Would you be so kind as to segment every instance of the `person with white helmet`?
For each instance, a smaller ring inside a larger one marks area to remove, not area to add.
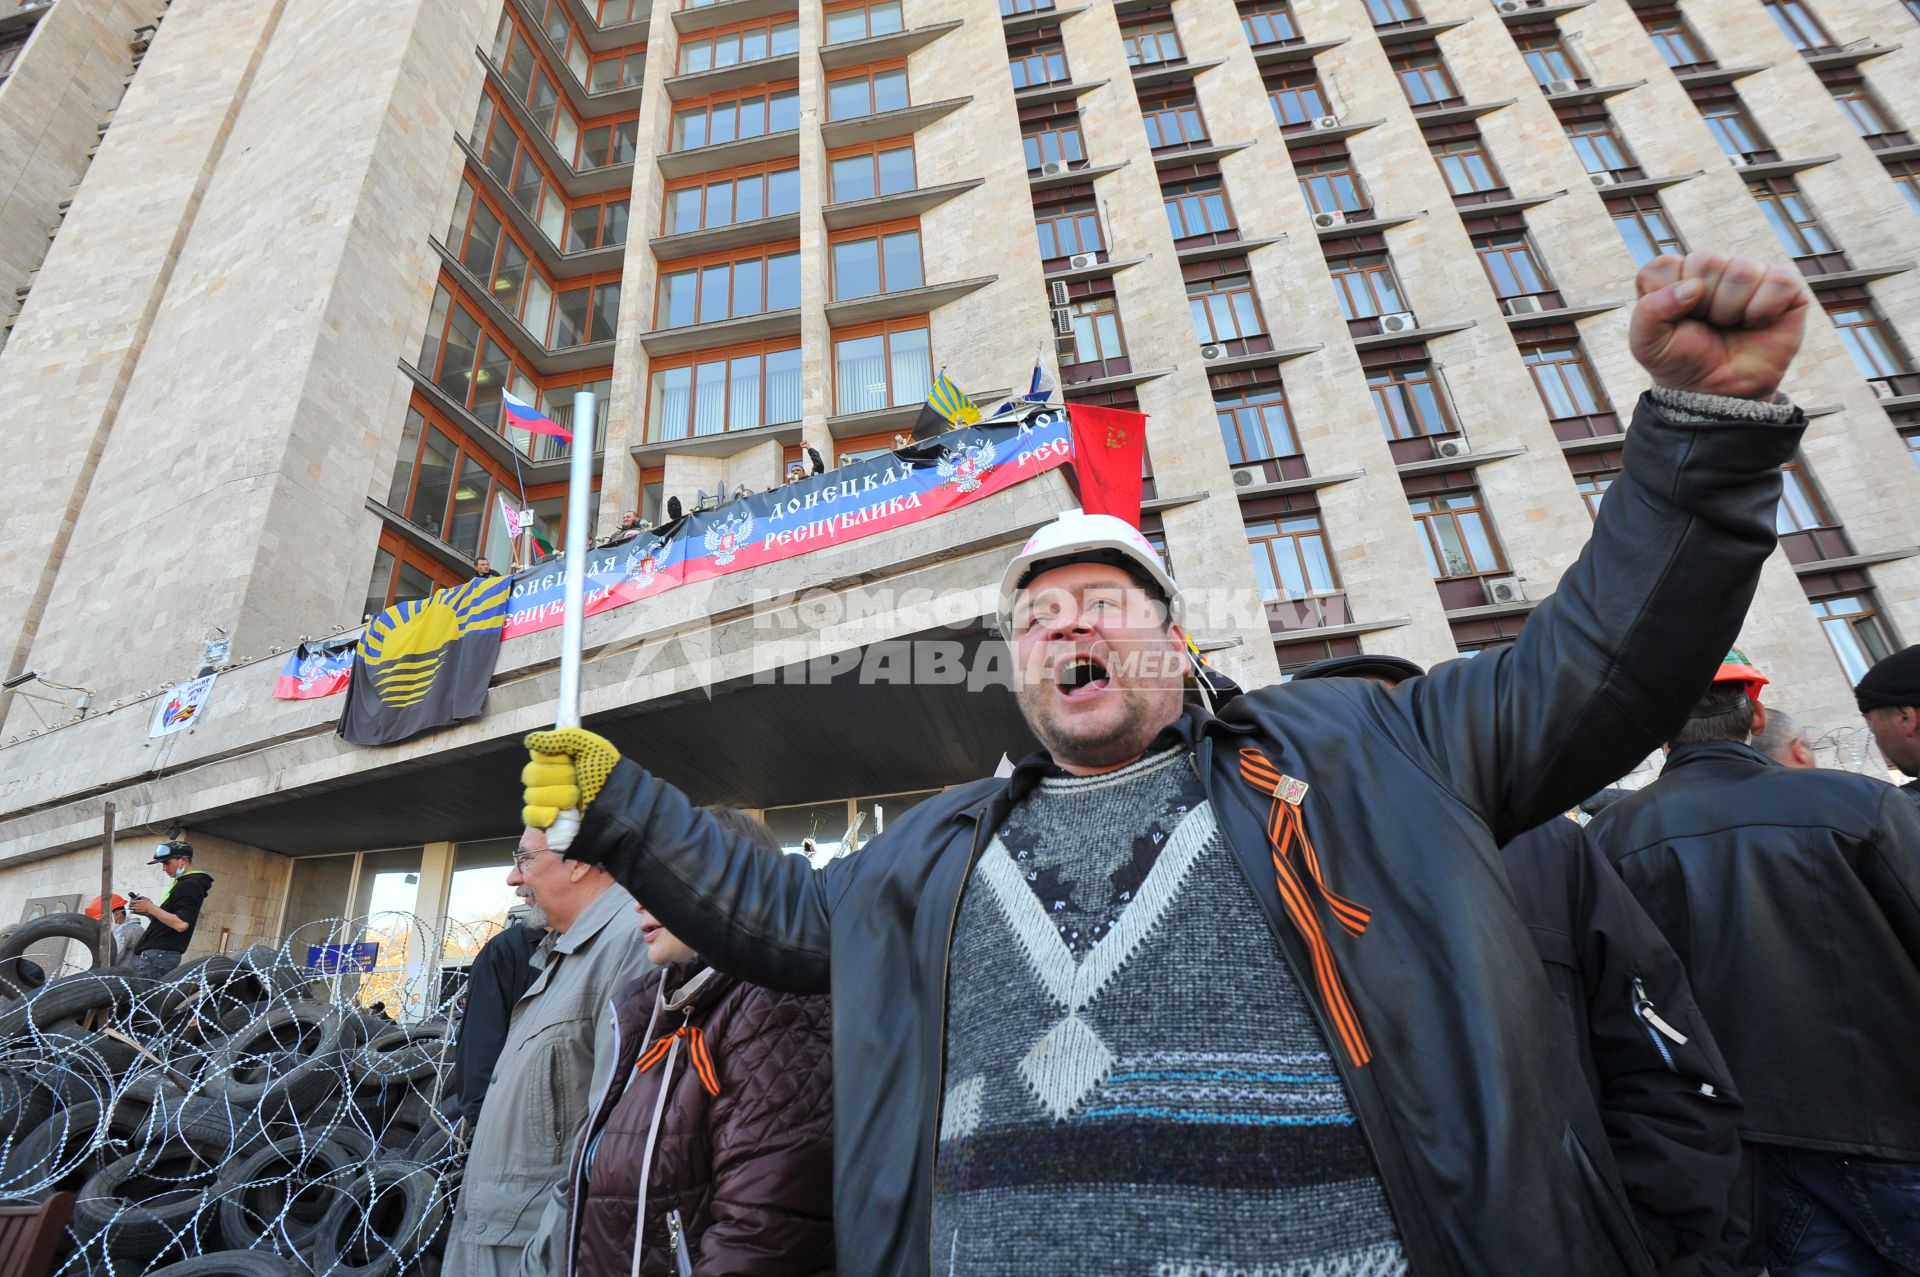
[[[1662,1260],[1638,1238],[1591,1095],[1499,861],[1497,846],[1624,772],[1659,742],[1734,637],[1773,539],[1772,506],[1805,418],[1774,393],[1799,344],[1809,295],[1792,269],[1699,253],[1644,267],[1630,344],[1653,378],[1589,548],[1510,648],[1389,687],[1356,678],[1254,689],[1215,714],[1189,701],[1188,601],[1139,532],[1114,519],[1071,511],[1033,535],[1007,570],[997,612],[1020,674],[1018,704],[1043,749],[1011,770],[919,803],[862,850],[823,869],[754,852],[591,729],[530,734],[523,839],[609,869],[715,966],[754,984],[834,995],[836,1239],[841,1277],[1048,1273],[1351,1275],[1651,1274]]]

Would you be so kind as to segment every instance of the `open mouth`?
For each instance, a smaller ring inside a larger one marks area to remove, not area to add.
[[[1107,665],[1098,657],[1084,654],[1073,657],[1056,668],[1056,684],[1063,698],[1071,702],[1089,699],[1109,689],[1111,682]]]

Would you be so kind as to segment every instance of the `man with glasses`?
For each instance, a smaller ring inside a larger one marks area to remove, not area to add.
[[[471,1143],[460,1203],[449,1242],[444,1271],[477,1277],[506,1277],[518,1271],[525,1246],[562,1187],[585,1112],[586,1097],[603,1093],[607,1079],[593,1077],[595,1059],[613,1059],[612,1021],[605,1011],[613,995],[649,968],[633,897],[602,869],[560,857],[537,834],[516,852],[507,880],[530,906],[523,926],[544,935],[529,959],[537,974],[512,1006],[505,1038],[491,1071]]]

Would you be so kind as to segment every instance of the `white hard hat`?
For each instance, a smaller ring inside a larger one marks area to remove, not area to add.
[[[1143,573],[1163,596],[1174,624],[1183,620],[1184,603],[1179,586],[1169,574],[1158,552],[1139,530],[1117,516],[1087,513],[1072,507],[1035,531],[1007,568],[999,589],[997,618],[1002,636],[1012,641],[1012,614],[1018,592],[1042,566],[1053,567],[1075,562],[1123,560]]]

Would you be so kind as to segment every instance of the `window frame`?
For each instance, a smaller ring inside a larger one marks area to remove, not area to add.
[[[1174,183],[1163,184],[1161,188],[1163,208],[1167,215],[1170,231],[1176,241],[1238,230],[1236,217],[1222,176],[1213,174]],[[1224,222],[1219,225],[1208,225],[1198,229],[1186,228],[1185,206],[1189,200],[1210,219],[1208,194],[1217,195]]]
[[[1281,46],[1303,40],[1297,17],[1293,12],[1292,0],[1244,0],[1238,7],[1238,15],[1243,33],[1250,47],[1256,49]],[[1256,36],[1254,26],[1264,20],[1270,30],[1276,25],[1272,20],[1277,15],[1289,29],[1289,34],[1263,39]]]
[[[1872,665],[1898,649],[1898,639],[1885,620],[1874,587],[1867,585],[1857,589],[1809,598],[1809,606],[1849,682],[1856,683]],[[1836,627],[1859,647],[1851,660],[1836,639]],[[1855,604],[1854,610],[1842,612],[1834,609],[1840,604]],[[1863,631],[1869,637],[1861,642]]]
[[[939,365],[934,358],[930,318],[926,313],[853,326],[830,332],[828,344],[829,372],[835,417],[905,407],[924,399]],[[884,403],[870,408],[843,408],[840,348],[847,342],[862,340],[874,336],[882,336],[882,362],[885,372]],[[894,383],[895,365],[894,338],[914,331],[925,334],[928,384],[903,398]]]
[[[1507,561],[1482,490],[1477,483],[1466,487],[1408,494],[1408,510],[1419,529],[1432,579],[1439,581],[1502,575],[1508,571]],[[1466,571],[1441,570],[1450,568],[1444,539],[1433,530],[1444,522],[1454,526],[1458,543],[1469,557],[1464,560]],[[1462,522],[1463,514],[1477,521],[1479,534],[1492,558],[1490,567],[1477,563],[1473,536],[1468,535]],[[1416,508],[1423,501],[1436,507],[1426,511]],[[1471,504],[1463,505],[1450,504],[1460,499]],[[1440,509],[1440,502],[1449,503]]]
[[[1749,184],[1748,191],[1780,243],[1794,259],[1810,258],[1843,251],[1827,229],[1796,182],[1776,180]]]
[[[1257,464],[1302,455],[1284,384],[1270,384],[1215,392],[1213,396],[1215,415],[1230,466],[1237,467]],[[1275,447],[1273,422],[1270,414],[1273,409],[1279,410],[1279,427],[1288,450],[1257,456],[1249,455],[1247,443],[1253,429],[1265,439],[1264,447]]]
[[[770,288],[775,259],[793,258],[796,283],[800,277],[800,240],[790,239],[729,249],[664,262],[656,273],[652,332],[670,331],[793,310],[801,304],[797,297],[793,307],[771,307]],[[669,323],[667,311],[669,281],[691,276],[693,282],[692,319],[682,323]],[[738,268],[748,262],[758,262],[760,309],[735,312]],[[726,266],[727,313],[717,317],[706,317],[704,301],[711,271]]]
[[[1671,253],[1685,257],[1688,250],[1684,239],[1657,194],[1647,193],[1628,197],[1625,210],[1609,205],[1609,216],[1635,261],[1636,269],[1657,257]],[[1646,246],[1652,252],[1642,259],[1635,237],[1624,226],[1629,221],[1644,238]],[[1657,218],[1666,231],[1666,238],[1658,237],[1648,222],[1649,217]],[[1662,245],[1671,244],[1672,249],[1663,251]],[[1651,207],[1642,207],[1642,201],[1647,202]]]
[[[792,337],[728,345],[653,359],[650,364],[646,386],[646,416],[643,433],[650,444],[706,439],[773,426],[798,425],[804,411],[805,369],[800,338]],[[793,417],[769,420],[774,388],[766,363],[771,357],[794,354]],[[755,380],[760,401],[753,424],[735,427],[735,365],[746,358],[760,361]],[[698,431],[701,408],[700,369],[717,366],[722,370],[721,395],[717,416],[722,424],[718,430]],[[662,431],[668,395],[675,392],[660,379],[688,369],[684,433],[667,434]]]
[[[864,118],[906,108],[913,104],[906,58],[901,58],[854,68],[839,69],[825,79],[822,90],[822,103],[824,110],[824,123],[835,123]],[[860,81],[865,81],[867,109],[847,114],[836,113],[833,106],[834,90]],[[881,77],[896,77],[900,86],[902,101],[897,105],[879,107],[880,95],[877,85]]]
[[[1263,604],[1275,604],[1329,596],[1344,592],[1329,541],[1322,512],[1316,508],[1245,516],[1244,529],[1256,580],[1260,584]],[[1286,573],[1280,564],[1283,544],[1304,589],[1297,594],[1286,587]],[[1263,575],[1260,562],[1264,554],[1269,572]],[[1315,581],[1316,567],[1324,573],[1324,581]],[[1273,533],[1264,535],[1257,530],[1272,525]],[[1269,579],[1275,584],[1272,590],[1266,586]]]
[[[1267,96],[1277,124],[1283,131],[1309,128],[1312,120],[1334,114],[1317,69],[1310,65],[1304,69],[1279,73],[1264,78]],[[1281,103],[1285,98],[1290,106],[1305,108],[1305,103],[1302,99],[1309,96],[1319,104],[1318,110],[1302,114],[1298,120],[1289,120]]]
[[[1210,145],[1210,132],[1195,91],[1189,88],[1175,93],[1156,96],[1140,103],[1140,111],[1150,150],[1157,154],[1178,150]],[[1178,138],[1171,140],[1166,139],[1164,121],[1171,118],[1178,122]],[[1162,135],[1159,141],[1155,140],[1157,130]]]
[[[836,302],[871,298],[927,286],[921,221],[916,217],[829,232],[827,257],[829,298]],[[843,296],[840,292],[840,269],[837,251],[842,245],[872,240],[874,248],[875,276],[879,286],[876,291]],[[889,279],[887,240],[910,234],[913,238],[913,256],[916,269],[914,283],[899,285]]]
[[[903,0],[844,0],[823,6],[821,44],[826,47],[905,31]],[[829,39],[833,17],[858,10],[865,15],[864,35]],[[875,30],[872,18],[872,10],[892,8],[899,24],[885,30]]]
[[[1190,317],[1193,321],[1197,343],[1201,346],[1239,341],[1269,335],[1263,312],[1250,273],[1186,281],[1185,287]],[[1216,307],[1212,300],[1204,301],[1199,311],[1195,309],[1196,300],[1204,299],[1225,299],[1225,313],[1234,319],[1234,331],[1224,333],[1215,325]],[[1249,329],[1240,328],[1241,308],[1236,298],[1246,298],[1256,327]],[[1201,332],[1200,318],[1204,313],[1210,335]]]
[[[674,102],[668,118],[668,145],[666,153],[675,154],[760,137],[775,136],[798,130],[798,80],[786,80],[771,83],[750,85]],[[733,131],[731,137],[714,141],[712,125],[715,110],[733,107]],[[788,128],[773,129],[776,104],[784,99],[792,102],[796,123]],[[755,133],[742,132],[740,125],[745,118],[744,103],[758,102],[763,126]],[[690,118],[695,111],[703,114],[701,141],[688,143],[683,136],[682,120]]]
[[[1541,261],[1529,233],[1524,230],[1504,230],[1471,236],[1471,243],[1497,299],[1505,301],[1520,297],[1543,296],[1556,291],[1552,278]],[[1514,291],[1508,291],[1503,277],[1514,285]],[[1524,270],[1516,268],[1516,262],[1524,266]],[[1522,277],[1531,274],[1531,280]]]
[[[1577,337],[1523,344],[1520,352],[1549,421],[1562,421],[1588,418],[1613,411],[1603,385],[1596,375],[1582,341]],[[1557,411],[1555,397],[1563,399],[1568,411]]]
[[[1436,48],[1409,51],[1390,57],[1390,66],[1408,104],[1416,112],[1438,109],[1463,100],[1462,93],[1443,54]],[[1436,87],[1444,88],[1445,92],[1435,92]]]
[[[1434,141],[1429,144],[1429,150],[1451,195],[1459,197],[1506,189],[1505,180],[1493,158],[1483,136],[1476,133],[1472,136]],[[1477,157],[1488,178],[1486,185],[1470,185],[1464,189],[1455,185],[1453,173],[1457,170],[1465,176],[1472,177],[1473,157]]]
[[[661,203],[660,237],[687,234],[720,227],[742,225],[799,212],[799,170],[797,160],[783,157],[765,162],[671,180],[664,185]],[[729,220],[718,222],[710,220],[714,188],[727,186],[731,208],[738,213],[740,182],[762,179],[761,216],[742,220],[730,213]],[[699,224],[689,229],[674,229],[675,198],[691,190],[701,191]],[[787,173],[794,174],[794,209],[771,213],[774,176]]]
[[[1047,163],[1064,162],[1070,167],[1088,164],[1083,133],[1078,113],[1037,122],[1040,127],[1023,127],[1021,136],[1023,151],[1028,173],[1038,173]],[[1076,156],[1067,156],[1065,146],[1061,146],[1059,159],[1050,159],[1044,154],[1045,146],[1040,139],[1072,137],[1074,148],[1080,153]],[[1040,154],[1038,162],[1033,159],[1037,149]],[[1040,143],[1036,149],[1033,143]]]
[[[1834,41],[1824,24],[1802,0],[1761,0],[1762,5],[1782,35],[1796,51],[1805,54],[1822,52],[1834,48]]]
[[[1186,61],[1186,53],[1174,18],[1168,13],[1161,16],[1123,23],[1120,28],[1123,53],[1129,69],[1149,68],[1180,64]]]
[[[1390,442],[1451,436],[1459,433],[1458,422],[1453,418],[1450,396],[1431,359],[1421,359],[1366,370],[1370,398],[1383,433]],[[1437,415],[1439,429],[1423,428],[1428,419],[1421,406],[1429,397]],[[1401,416],[1418,427],[1403,433],[1398,427]],[[1404,414],[1393,412],[1390,397],[1407,406]],[[1429,393],[1424,399],[1413,387],[1425,387]]]
[[[1394,269],[1390,253],[1383,250],[1328,260],[1327,265],[1345,320],[1349,323],[1378,319],[1382,316],[1410,310]],[[1381,305],[1384,285],[1384,295],[1390,296],[1394,304],[1387,306]]]
[[[907,193],[918,189],[917,156],[913,137],[909,135],[833,148],[827,152],[825,174],[829,206]],[[873,194],[846,198],[841,197],[836,187],[835,166],[842,161],[862,157],[870,157],[873,182]],[[913,180],[908,186],[892,191],[883,189],[881,156],[897,154],[901,150],[907,154]]]

